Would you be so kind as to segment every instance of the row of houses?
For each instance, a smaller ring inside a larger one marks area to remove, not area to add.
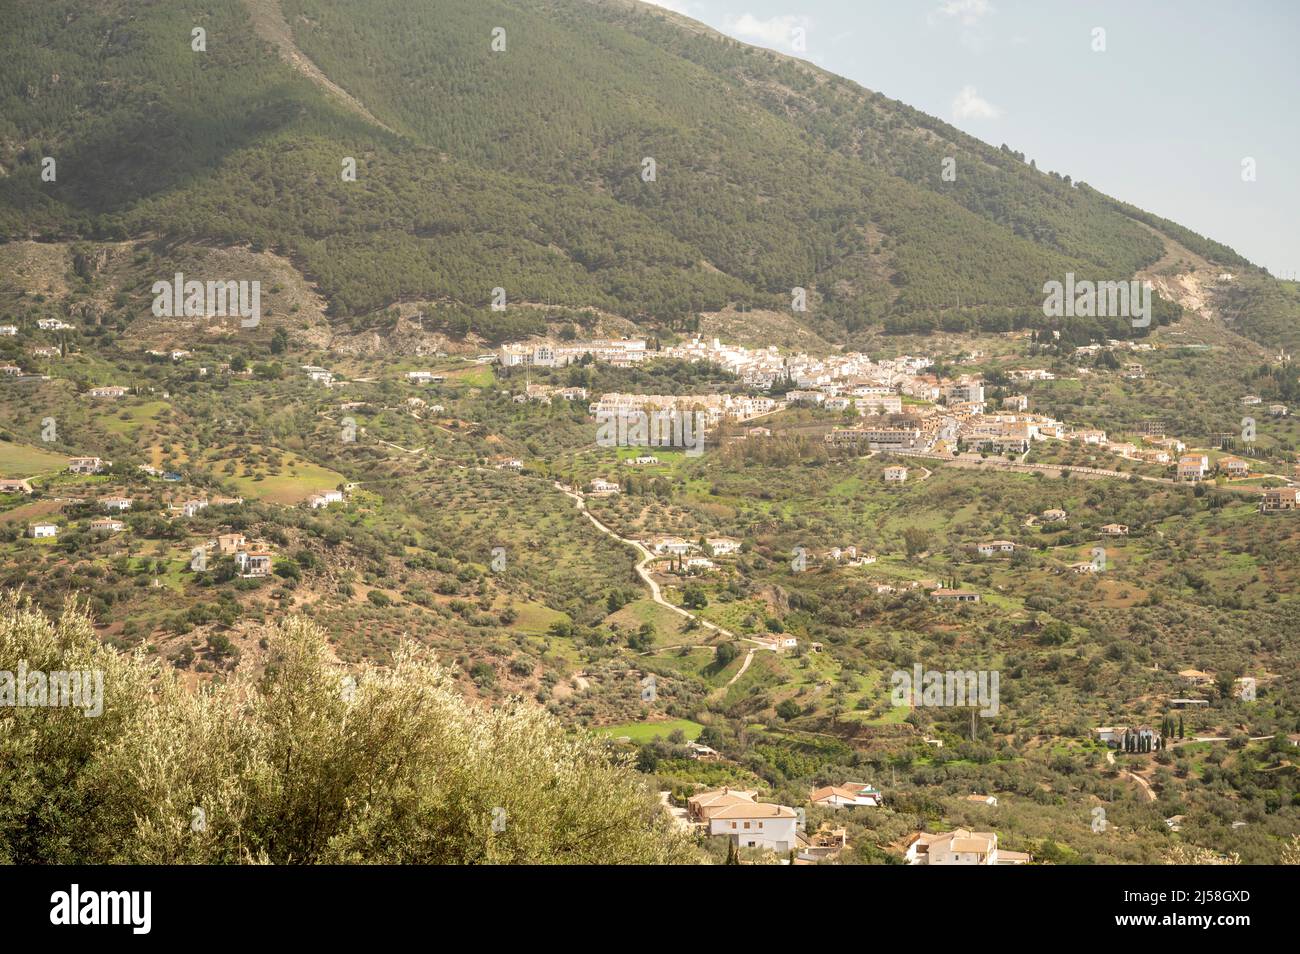
[[[546,341],[508,343],[501,346],[496,355],[497,360],[501,367],[533,366],[542,367],[564,367],[590,356],[592,360],[617,366],[634,365],[649,356],[644,339],[594,339],[586,341],[560,342]]]
[[[771,397],[723,394],[690,395],[631,394],[611,392],[600,395],[600,399],[589,404],[589,411],[593,416],[624,415],[636,412],[668,411],[689,412],[703,412],[705,426],[712,428],[724,421],[741,422],[770,413],[779,406]]]
[[[870,451],[893,451],[914,449],[921,444],[922,430],[919,424],[905,424],[889,425],[866,425],[838,428],[834,428],[823,437],[824,441],[828,446],[860,449],[865,446]]]

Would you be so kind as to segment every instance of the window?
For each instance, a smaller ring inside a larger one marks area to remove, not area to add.
[[[751,828],[751,823],[747,821],[744,824],[744,828],[747,830]]]

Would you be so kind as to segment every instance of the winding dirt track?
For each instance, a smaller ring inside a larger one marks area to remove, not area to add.
[[[578,508],[597,529],[624,544],[635,548],[642,557],[634,567],[638,575],[650,590],[653,601],[677,614],[694,622],[706,629],[730,639],[757,643],[753,638],[736,634],[671,603],[664,598],[658,584],[652,577],[647,566],[655,556],[639,541],[623,537],[603,523],[588,510],[583,496],[557,481],[553,484],[557,490],[574,500]],[[751,648],[737,673],[727,682],[728,686],[736,682],[750,666],[756,648],[767,648],[760,643],[755,648]]]

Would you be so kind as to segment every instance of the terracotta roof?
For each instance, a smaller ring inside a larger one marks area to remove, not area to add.
[[[767,803],[743,802],[737,804],[729,805],[710,813],[710,818],[734,819],[763,818],[794,818],[798,815],[793,809],[786,806]]]

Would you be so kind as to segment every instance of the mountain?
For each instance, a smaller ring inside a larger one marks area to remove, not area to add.
[[[660,8],[613,0],[211,0],[190,2],[6,0],[0,111],[0,235],[9,240],[146,241],[100,320],[125,322],[146,312],[151,282],[170,273],[180,246],[245,247],[289,260],[323,297],[329,316],[361,328],[381,326],[384,310],[398,302],[421,302],[444,329],[473,328],[491,339],[536,330],[536,317],[487,310],[492,288],[505,288],[509,302],[598,309],[652,327],[691,328],[698,313],[733,306],[789,311],[794,287],[809,289],[809,309],[793,317],[831,341],[847,341],[860,329],[1005,328],[1035,321],[1044,282],[1066,274],[1121,281],[1161,262],[1175,245],[1207,268],[1259,273],[1231,249],[1055,173],[1041,172],[1008,147],[994,148],[932,117],[801,61],[744,45]],[[43,158],[55,159],[56,181],[41,181]],[[356,182],[341,175],[347,157],[356,161]],[[1178,308],[1160,305],[1156,322],[1176,317]],[[205,30],[203,51],[192,49],[195,28]],[[955,161],[955,182],[942,175],[948,157]],[[493,50],[496,28],[504,29],[504,50]]]

